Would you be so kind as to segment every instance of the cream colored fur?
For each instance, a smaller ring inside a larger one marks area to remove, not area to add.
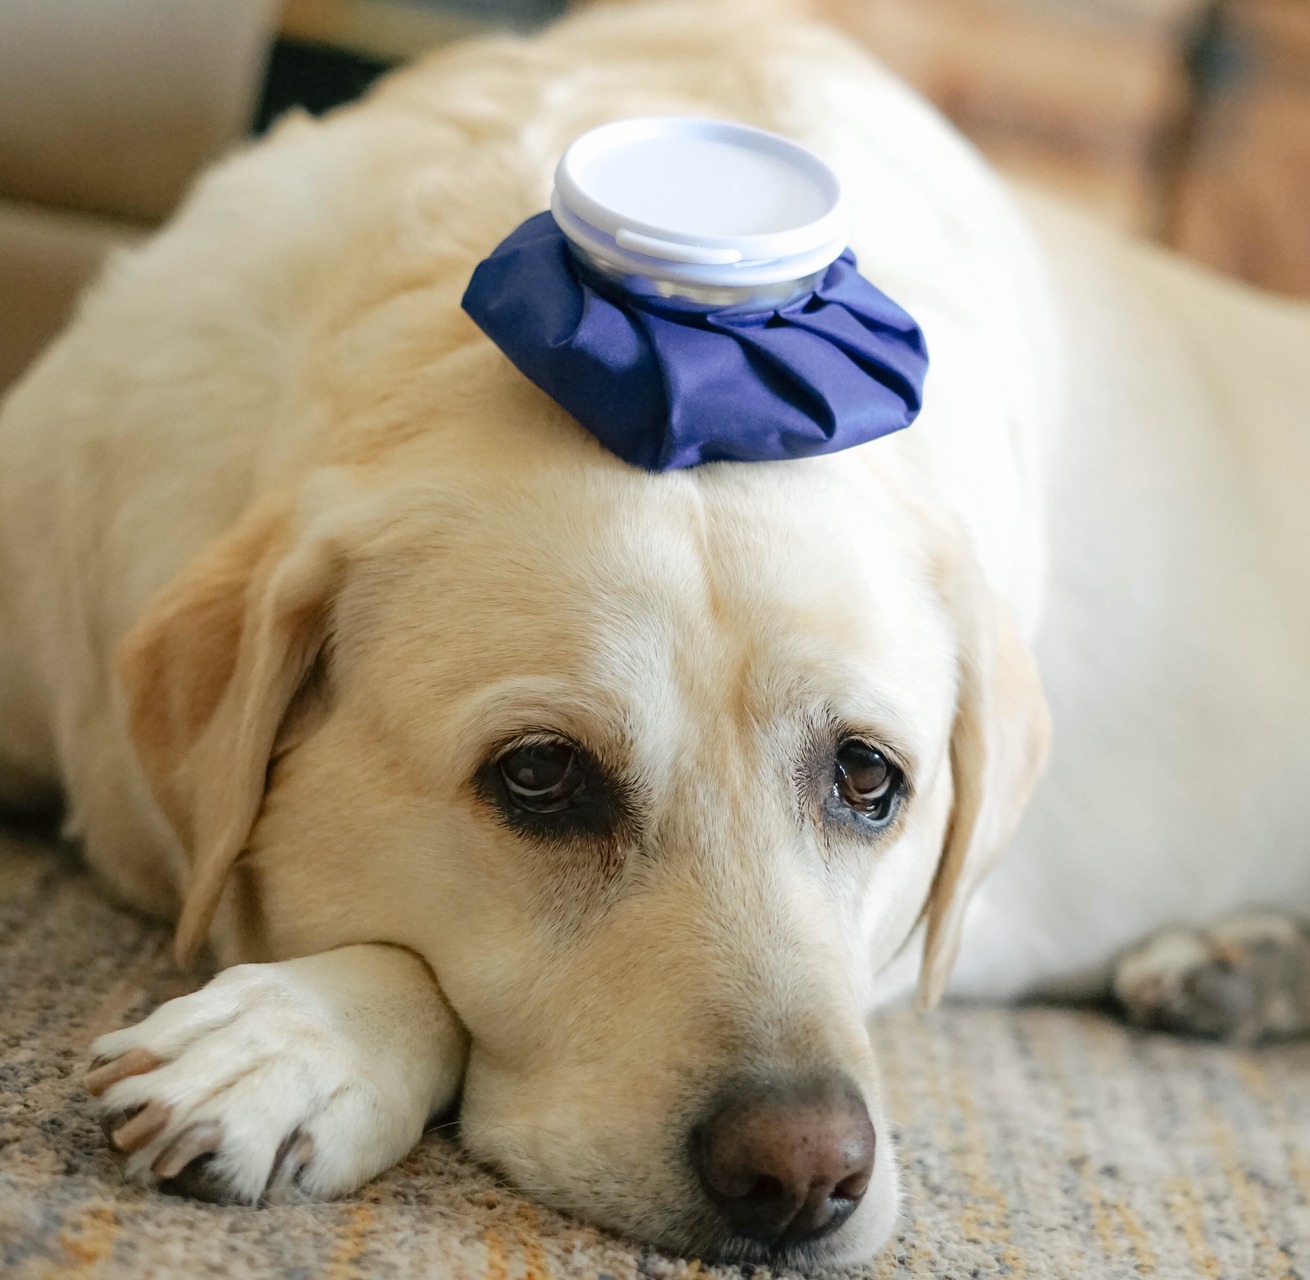
[[[168,1119],[129,1165],[144,1178],[176,1142],[207,1134],[225,1191],[252,1200],[269,1188],[284,1138],[309,1138],[300,1185],[315,1195],[345,1192],[400,1157],[462,1084],[462,1135],[472,1150],[548,1203],[677,1250],[751,1253],[717,1227],[686,1163],[686,1128],[717,1090],[742,1077],[839,1070],[858,1083],[880,1136],[873,1187],[840,1233],[776,1261],[823,1265],[867,1257],[888,1239],[898,1211],[894,1160],[865,1018],[917,960],[916,924],[927,922],[921,992],[931,1002],[946,983],[969,897],[1009,838],[1045,755],[1048,718],[1032,660],[1046,584],[1045,487],[1059,468],[1063,395],[1082,378],[1124,416],[1177,393],[1158,378],[1106,388],[1078,324],[1103,312],[1043,266],[1039,241],[1007,192],[930,108],[835,35],[736,1],[595,11],[536,39],[481,42],[435,56],[322,124],[297,118],[207,175],[175,221],[146,248],[120,259],[0,416],[0,772],[9,791],[61,784],[90,863],[129,902],[180,921],[183,954],[208,938],[228,974],[96,1047],[141,1069],[106,1090],[109,1111],[157,1101]],[[546,206],[554,160],[572,136],[605,119],[654,112],[724,115],[790,134],[830,159],[849,187],[862,269],[923,322],[934,360],[924,415],[906,434],[828,459],[645,476],[610,457],[511,367],[458,309],[472,267],[519,221]],[[477,793],[478,767],[516,734],[545,729],[575,737],[640,797],[630,835],[600,858],[514,836]],[[905,764],[912,792],[886,836],[874,841],[825,827],[798,780],[846,729],[887,745]],[[1041,950],[1042,917],[1017,890],[978,917],[999,939],[965,955],[965,980],[1008,991],[1107,962],[1118,943],[1083,948],[1063,969]],[[1041,235],[1076,275],[1093,252],[1114,261],[1110,293],[1136,325],[1138,278],[1175,272],[1059,213],[1032,208]],[[1176,289],[1293,347],[1310,332],[1305,316],[1182,276]],[[1098,760],[1104,785],[1065,803],[1113,832],[1114,771]]]

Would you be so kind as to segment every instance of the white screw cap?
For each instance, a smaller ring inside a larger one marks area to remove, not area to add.
[[[847,245],[847,224],[840,182],[831,168],[813,152],[773,133],[734,123],[690,117],[642,117],[613,122],[584,133],[567,148],[556,170],[552,212],[563,233],[588,257],[622,274],[643,275],[691,285],[756,287],[801,279],[830,265]]]

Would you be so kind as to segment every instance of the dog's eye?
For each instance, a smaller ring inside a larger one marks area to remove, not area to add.
[[[545,731],[534,731],[493,751],[480,765],[472,781],[476,793],[503,824],[525,839],[559,847],[578,841],[612,843],[622,834],[629,812],[622,787],[595,756],[563,736]]]
[[[903,782],[902,771],[877,748],[859,739],[848,739],[837,749],[834,789],[843,804],[853,810],[879,820],[886,818],[890,813]]]
[[[524,745],[511,751],[500,759],[499,768],[509,800],[517,808],[532,813],[555,813],[564,810],[576,801],[585,783],[585,775],[580,765],[575,748],[563,741],[547,741]]]

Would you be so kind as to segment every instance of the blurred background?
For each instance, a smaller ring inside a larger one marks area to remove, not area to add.
[[[1220,270],[1282,293],[1310,297],[1310,0],[809,0],[935,101],[999,166],[1081,201],[1121,227],[1149,236]],[[529,29],[565,12],[570,0],[0,0],[0,388],[12,380],[55,331],[108,247],[138,237],[166,216],[198,168],[246,132],[258,132],[293,104],[318,112],[361,94],[378,75],[438,44],[496,26]]]

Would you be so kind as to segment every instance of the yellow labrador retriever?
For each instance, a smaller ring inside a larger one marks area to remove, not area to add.
[[[401,1157],[456,1099],[467,1148],[544,1202],[672,1249],[782,1264],[827,1265],[868,1257],[890,1237],[898,1180],[866,1016],[921,958],[921,997],[936,1001],[952,968],[968,899],[1015,829],[1047,753],[1049,715],[1032,653],[1047,577],[1043,504],[1096,555],[1133,560],[1097,522],[1135,528],[1081,461],[1055,466],[1062,400],[1073,386],[1079,448],[1131,451],[1145,417],[1196,421],[1171,349],[1146,373],[1143,308],[1224,316],[1229,346],[1200,358],[1222,382],[1234,325],[1255,326],[1267,366],[1290,367],[1310,328],[1303,313],[1236,294],[1054,212],[1034,210],[1045,250],[998,182],[927,106],[832,33],[729,1],[597,10],[532,40],[498,39],[438,54],[322,124],[296,118],[206,176],[169,229],[114,263],[69,330],[10,397],[0,421],[0,786],[10,802],[58,784],[92,866],[130,904],[177,920],[181,959],[209,943],[224,971],[206,987],[99,1041],[90,1081],[131,1175],[231,1201],[349,1192]],[[825,155],[847,183],[862,269],[923,323],[934,360],[923,418],[903,435],[825,459],[647,475],[618,462],[513,369],[459,308],[472,268],[517,223],[546,206],[554,162],[571,138],[607,119],[655,112],[726,116],[788,134]],[[971,990],[1007,991],[1098,967],[1173,909],[1159,898],[1068,925],[1033,886],[1012,886],[981,920]],[[1079,735],[1028,847],[1048,849],[1074,893],[1102,845],[1124,849],[1155,774],[1122,769],[1123,826],[1100,722]],[[1140,709],[1145,667],[1105,660],[1094,618],[1150,611],[1080,560],[1072,579],[1086,616],[1056,607],[1055,643],[1085,646],[1073,694]],[[1244,586],[1257,604],[1277,588],[1293,616],[1268,533]],[[1057,330],[1079,306],[1100,319],[1068,345],[1097,357],[1080,376],[1062,362]],[[1206,757],[1237,788],[1251,769],[1223,721]],[[1194,822],[1195,793],[1177,785],[1158,824]],[[1292,435],[1283,398],[1266,392],[1264,430]],[[1285,703],[1305,691],[1278,677]]]

